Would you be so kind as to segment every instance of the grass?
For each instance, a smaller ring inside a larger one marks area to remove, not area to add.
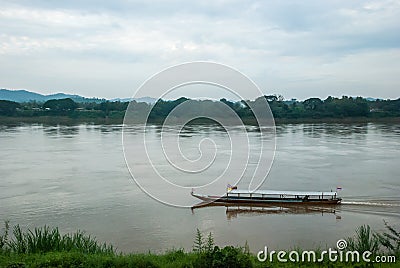
[[[0,252],[4,253],[21,254],[30,254],[52,252],[70,252],[72,251],[87,254],[115,254],[115,251],[112,245],[100,244],[95,238],[88,235],[81,231],[78,231],[72,234],[67,234],[61,235],[58,228],[51,228],[48,226],[34,228],[33,230],[29,230],[23,231],[19,225],[14,226],[12,231],[13,239],[9,240],[8,236],[9,228],[9,223],[5,222],[4,234],[0,238]]]
[[[317,263],[303,262],[291,262],[281,263],[275,258],[273,262],[259,262],[256,255],[250,253],[247,244],[243,247],[226,246],[222,248],[215,245],[213,235],[210,233],[206,236],[197,228],[194,241],[193,250],[188,252],[182,249],[169,250],[162,254],[154,254],[150,253],[144,254],[120,254],[110,245],[99,243],[95,238],[80,231],[70,234],[61,235],[58,229],[46,226],[24,231],[19,225],[14,226],[9,238],[9,225],[7,221],[0,236],[0,267],[138,267],[190,267],[194,268],[207,267],[215,268],[230,267],[240,268],[245,267],[399,267],[399,261],[375,266],[367,263],[348,263],[331,262],[326,258],[321,262]],[[395,254],[399,260],[399,246],[400,240],[399,231],[385,222],[386,232],[376,233],[367,225],[361,226],[357,229],[354,236],[347,239],[350,249],[368,250],[377,254]],[[303,250],[297,249],[300,254]]]
[[[376,238],[377,236],[378,241],[386,250],[392,254],[400,257],[400,230],[396,230],[395,228],[391,226],[385,221],[384,222],[387,231],[382,233],[376,233]]]
[[[372,232],[370,226],[366,225],[362,225],[356,229],[356,233],[354,237],[350,237],[346,239],[348,243],[348,247],[346,247],[350,250],[355,250],[361,252],[369,251],[376,255],[378,251],[379,247],[379,240],[376,234]]]

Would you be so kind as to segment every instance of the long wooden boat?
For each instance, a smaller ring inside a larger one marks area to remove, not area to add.
[[[305,204],[309,205],[320,204],[340,204],[342,199],[337,196],[337,192],[330,192],[288,191],[280,191],[264,190],[250,191],[234,189],[226,192],[226,194],[222,196],[205,195],[195,194],[192,190],[191,195],[201,200],[206,202],[229,203],[265,204]]]

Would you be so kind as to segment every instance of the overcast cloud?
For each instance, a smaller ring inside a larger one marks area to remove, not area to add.
[[[399,98],[400,56],[400,1],[222,1],[218,0],[206,1],[38,1],[0,1],[0,88],[25,89],[47,94],[61,92],[108,98],[132,96],[138,86],[150,76],[162,69],[178,63],[199,60],[209,60],[227,64],[243,72],[255,81],[266,94],[281,94],[287,98],[299,98],[337,96],[345,95],[386,98]]]

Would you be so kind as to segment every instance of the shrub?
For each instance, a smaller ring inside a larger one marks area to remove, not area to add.
[[[346,247],[350,250],[354,250],[360,252],[361,252],[369,251],[375,255],[379,248],[379,241],[378,237],[371,229],[369,225],[362,225],[356,229],[356,233],[354,237],[350,237],[346,239],[348,243],[348,247]]]
[[[388,231],[381,234],[377,234],[380,244],[384,247],[391,253],[398,256],[400,255],[400,230],[396,230],[385,221],[384,222],[385,226],[387,230]]]
[[[213,250],[209,251],[199,254],[199,256],[194,263],[194,267],[200,267],[221,268],[225,268],[223,267],[231,268],[252,267],[252,263],[250,255],[244,253],[243,249],[241,248],[231,246],[227,246],[221,249],[216,245]]]

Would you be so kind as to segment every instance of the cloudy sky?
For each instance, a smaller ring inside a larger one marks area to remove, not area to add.
[[[243,72],[256,82],[265,94],[282,94],[286,99],[348,95],[385,98],[400,98],[400,1],[319,1],[223,1],[219,0],[193,1],[138,1],[119,0],[60,1],[15,1],[0,1],[0,88],[25,89],[46,94],[61,92],[108,98],[132,96],[141,83],[160,70],[179,63],[200,60],[209,60],[229,65]],[[149,97],[153,92],[146,92]]]

